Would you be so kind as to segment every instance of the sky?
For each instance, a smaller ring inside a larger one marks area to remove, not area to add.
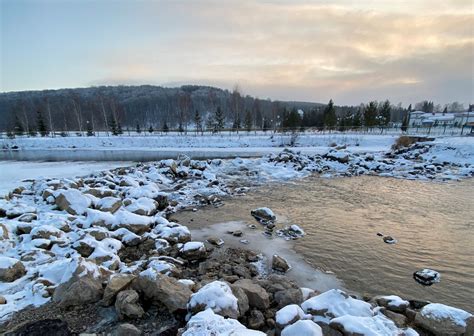
[[[92,0],[0,0],[0,91],[17,91],[105,85],[129,85],[152,84],[167,86],[187,84],[204,84],[230,89],[238,85],[242,93],[263,98],[325,102],[332,98],[339,105],[387,99],[394,103],[401,102],[405,105],[427,99],[441,104],[456,101],[466,104],[474,102],[474,0],[468,0],[306,0]]]

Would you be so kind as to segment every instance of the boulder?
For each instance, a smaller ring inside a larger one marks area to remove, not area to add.
[[[220,238],[212,236],[212,237],[207,238],[207,242],[208,242],[213,245],[218,246],[222,246],[224,243],[224,241]]]
[[[374,298],[377,304],[378,305],[386,308],[394,312],[403,314],[405,311],[409,306],[409,302],[400,298],[400,297],[393,295],[389,296],[378,296]]]
[[[51,225],[41,225],[43,226],[38,226],[33,228],[30,233],[32,239],[50,239],[53,237],[59,238],[62,234],[61,230],[60,230],[55,227]]]
[[[295,335],[314,336],[323,336],[321,327],[314,322],[310,320],[299,320],[293,324],[285,327],[281,333],[281,336],[291,336]]]
[[[89,241],[83,240],[82,241],[78,241],[73,244],[72,247],[74,249],[83,257],[86,258],[90,256],[94,251],[95,247],[91,245]]]
[[[16,259],[7,257],[0,256],[0,282],[12,282],[20,278],[26,274],[26,270],[22,262]]]
[[[415,321],[415,325],[416,325],[432,333],[437,336],[442,336],[468,335],[467,331],[473,332],[474,322],[473,315],[463,310],[438,303],[432,303],[425,306],[416,314]]]
[[[100,199],[96,205],[96,209],[106,212],[115,213],[122,205],[122,201],[120,198],[112,197],[105,197],[101,199]]]
[[[157,208],[158,206],[157,202],[150,198],[145,197],[141,197],[136,200],[133,200],[131,204],[127,205],[126,209],[131,212],[140,215],[149,216],[153,215],[157,212]]]
[[[387,309],[383,309],[382,311],[384,315],[395,323],[398,328],[405,328],[407,325],[408,320],[406,316],[402,314],[398,313],[392,311]]]
[[[31,223],[32,221],[37,219],[38,217],[36,213],[24,213],[16,219],[18,221],[27,223]]]
[[[138,336],[142,335],[142,333],[138,328],[133,325],[128,323],[125,323],[118,326],[115,332],[115,336]]]
[[[292,324],[299,320],[311,316],[305,314],[303,310],[296,304],[292,304],[284,307],[277,311],[275,317],[276,325],[279,330],[283,330],[287,326]]]
[[[237,299],[238,300],[237,302],[239,310],[239,316],[244,316],[247,312],[249,309],[249,305],[248,298],[246,294],[242,288],[232,285],[231,284],[231,288],[234,295]]]
[[[248,319],[248,327],[252,329],[258,329],[262,328],[265,324],[265,318],[262,312],[258,310],[255,309],[250,312],[250,315]]]
[[[430,286],[436,283],[440,282],[440,277],[441,279],[440,273],[434,270],[428,269],[423,269],[418,271],[414,272],[413,276],[415,280],[416,281],[421,284],[425,286]]]
[[[296,288],[289,288],[291,289],[287,289],[279,291],[274,294],[274,300],[277,304],[278,309],[279,308],[292,304],[301,304],[303,301],[303,296],[301,290]]]
[[[233,294],[231,289],[227,283],[220,281],[214,281],[204,286],[196,293],[192,294],[191,298],[188,304],[188,310],[194,314],[209,308],[213,310],[217,314],[221,315],[225,317],[235,318],[239,317],[238,299]]]
[[[133,281],[131,287],[140,293],[142,293],[145,300],[157,305],[165,305],[170,312],[173,312],[179,310],[186,310],[190,298],[193,293],[187,286],[168,276],[157,273],[153,274],[153,275],[148,272],[144,271]]]
[[[141,318],[145,313],[143,309],[138,302],[139,300],[139,296],[137,292],[133,290],[126,290],[118,293],[116,299],[115,304],[115,308],[120,319],[130,318],[133,319]]]
[[[6,298],[5,297],[0,295],[0,305],[6,304],[7,302]]]
[[[189,260],[197,260],[202,259],[206,257],[206,250],[205,245],[201,242],[186,242],[180,250],[180,252],[183,258]]]
[[[273,255],[272,262],[272,269],[278,271],[282,272],[286,272],[290,269],[290,265],[289,264],[284,258],[277,255]]]
[[[109,306],[113,304],[116,296],[118,292],[122,291],[128,287],[137,276],[130,274],[116,274],[110,278],[104,291],[104,295],[102,301],[105,306]]]
[[[263,208],[258,208],[251,211],[251,215],[255,218],[260,221],[268,222],[275,221],[276,219],[276,217],[272,210],[266,207],[261,207]]]
[[[96,277],[91,273],[87,273],[84,275],[75,275],[68,281],[59,285],[54,292],[53,299],[60,307],[65,308],[76,306],[81,306],[85,304],[98,302],[102,297],[103,290],[102,287],[102,282],[100,278]]]
[[[259,285],[248,279],[242,279],[235,282],[233,286],[240,288],[244,291],[247,296],[249,302],[249,306],[262,310],[264,310],[268,308],[270,304],[270,298],[268,293]]]
[[[60,190],[55,193],[56,198],[55,201],[56,205],[62,210],[66,211],[73,215],[80,215],[84,213],[86,209],[90,207],[92,203],[91,199],[84,195],[79,190],[73,189],[69,189],[65,190]]]

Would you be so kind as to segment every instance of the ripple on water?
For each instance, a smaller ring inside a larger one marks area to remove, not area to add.
[[[294,249],[312,265],[320,269],[333,271],[349,289],[370,295],[393,294],[409,299],[416,298],[453,305],[474,312],[474,276],[474,179],[444,183],[425,182],[366,176],[360,177],[329,179],[311,177],[294,183],[270,185],[250,193],[246,196],[228,200],[224,206],[218,209],[207,209],[191,214],[186,214],[179,220],[187,225],[200,222],[213,224],[226,221],[240,221],[252,223],[249,213],[254,207],[267,206],[274,210],[280,223],[295,223],[303,227],[308,235],[295,243]],[[422,268],[432,268],[441,272],[441,282],[430,287],[423,287],[412,279],[413,272]],[[377,231],[395,237],[399,242],[394,245],[385,244]],[[186,222],[192,216],[195,222]]]

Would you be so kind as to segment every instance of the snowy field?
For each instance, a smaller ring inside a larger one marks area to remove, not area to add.
[[[16,187],[22,185],[22,181],[28,179],[57,178],[70,178],[78,176],[82,176],[122,166],[128,166],[132,164],[131,162],[114,162],[110,161],[106,162],[31,162],[5,161],[0,161],[0,195],[4,195]]]
[[[289,146],[294,138],[296,147],[326,147],[333,143],[342,143],[352,146],[357,146],[374,150],[379,150],[390,146],[398,136],[392,135],[333,134],[304,134],[293,137],[289,134],[247,135],[243,133],[239,135],[233,134],[209,135],[199,136],[193,135],[145,136],[141,137],[131,136],[72,137],[40,138],[42,137],[30,138],[0,139],[0,147],[7,149],[16,146],[20,149],[127,149],[154,150],[162,148],[197,148],[201,149],[208,148],[255,148],[282,147]]]

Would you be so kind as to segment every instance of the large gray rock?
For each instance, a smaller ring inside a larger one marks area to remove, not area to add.
[[[26,270],[22,262],[16,259],[7,257],[0,257],[0,282],[13,282],[21,277],[26,274]]]
[[[243,290],[247,296],[249,302],[249,306],[262,310],[264,310],[268,308],[270,304],[270,298],[268,293],[259,285],[248,279],[237,280],[233,285],[233,287],[237,287]]]
[[[92,203],[91,199],[82,194],[81,192],[75,189],[68,189],[66,190],[58,191],[56,195],[55,203],[60,209],[68,212],[73,215],[79,215],[84,213],[87,208],[89,208]]]
[[[249,303],[248,298],[245,292],[242,288],[232,285],[231,284],[231,288],[234,296],[237,298],[238,302],[239,316],[244,316],[247,312],[249,309]]]
[[[258,208],[251,211],[251,215],[258,220],[267,222],[276,220],[276,217],[271,209],[264,207],[260,208]]]
[[[164,304],[171,313],[178,310],[186,310],[188,302],[192,294],[192,292],[185,284],[179,283],[176,279],[157,273],[153,276],[140,274],[132,283],[132,288],[143,294],[144,299],[156,305],[160,305]]]
[[[63,308],[67,308],[75,306],[80,306],[85,304],[98,302],[102,297],[103,292],[101,279],[88,272],[87,274],[83,276],[75,275],[68,281],[58,286],[54,292],[53,297],[53,301]]]
[[[145,313],[143,309],[138,302],[139,300],[139,296],[137,292],[133,290],[126,290],[118,293],[116,299],[115,306],[119,319],[131,318],[132,319],[141,318]]]
[[[463,310],[437,303],[432,303],[425,306],[416,314],[415,321],[415,325],[416,325],[432,333],[437,336],[442,336],[471,335],[474,331],[474,320],[473,315]]]
[[[142,333],[138,328],[131,324],[125,323],[118,326],[115,332],[115,336],[138,336],[142,335]]]
[[[127,288],[136,277],[135,275],[129,274],[118,274],[110,278],[104,291],[104,295],[102,301],[105,306],[109,306],[113,304],[116,296],[118,292],[122,291]]]
[[[272,262],[272,269],[278,271],[282,272],[286,272],[290,269],[290,265],[289,264],[284,258],[277,255],[273,255]]]

